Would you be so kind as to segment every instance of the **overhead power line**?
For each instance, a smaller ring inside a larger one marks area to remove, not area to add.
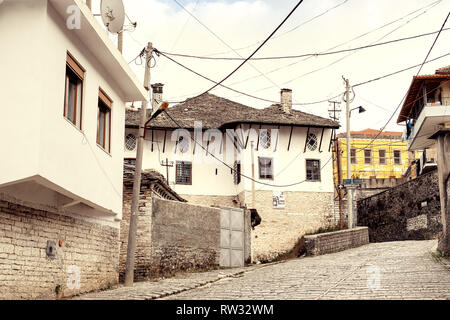
[[[296,55],[278,56],[260,57],[252,58],[249,60],[269,60],[292,59],[306,57],[316,57],[332,55],[337,54],[354,51],[385,45],[418,38],[428,36],[439,33],[439,29],[438,31],[431,32],[397,39],[383,42],[366,45],[353,48],[339,50],[335,51],[331,51],[319,53],[308,53]],[[191,58],[209,60],[213,60],[240,61],[245,60],[244,58],[222,57],[217,57],[199,56],[184,54],[175,53],[171,53],[163,51],[159,51],[169,56]],[[450,30],[450,28],[446,28],[441,31],[447,31]]]
[[[424,60],[420,65],[420,67],[416,74],[416,78],[417,77],[422,69],[424,64],[428,62],[427,60],[443,29],[450,15],[450,11],[446,17],[440,29],[429,50],[428,51],[426,56]],[[385,129],[386,127],[392,119],[402,104],[405,99],[407,95],[408,91],[407,91],[394,111],[390,116],[385,124],[381,129],[377,135],[364,147],[359,150],[363,149],[372,144]],[[363,82],[359,85],[364,84]],[[364,82],[367,83],[369,82]]]
[[[236,72],[247,62],[258,52],[281,27],[297,9],[303,1],[304,0],[300,0],[297,4],[283,20],[267,38],[258,46],[256,50],[231,72],[225,77],[220,81],[204,92],[205,93],[206,93],[212,90],[228,79],[230,77]]]
[[[271,103],[276,104],[280,101],[276,101],[259,97],[230,87],[222,84],[211,79],[188,67],[172,58],[161,52],[158,49],[154,48],[155,53],[164,57],[178,65],[183,68],[191,72],[204,79],[214,83],[218,86],[220,86],[229,90],[240,94],[254,99]],[[383,79],[397,74],[414,68],[421,64],[417,64],[388,74],[355,84],[353,87],[357,87],[363,85]],[[292,105],[307,105],[323,103],[341,96],[345,92],[342,92],[332,97],[328,97],[324,99],[318,101],[295,103]],[[450,55],[450,53],[447,53],[424,63],[429,63],[448,56]],[[181,103],[184,101],[168,101],[172,104],[177,103]]]
[[[282,188],[285,187],[289,187],[301,184],[309,180],[306,179],[292,183],[283,185],[279,185],[262,182],[257,180],[242,173],[240,175],[245,178],[255,182],[255,183],[267,186],[274,187],[278,187]],[[191,139],[194,143],[198,145],[204,150],[208,152],[208,155],[210,155],[219,162],[221,163],[228,168],[232,170],[233,174],[235,172],[235,168],[234,168],[226,163],[222,160],[214,155],[213,153],[209,152],[208,151],[205,147],[190,135],[189,135]],[[165,114],[172,120],[179,129],[182,129],[182,126],[166,111],[168,110],[164,110]],[[325,163],[321,168],[321,170],[331,161],[332,157],[332,155]]]
[[[174,0],[177,4],[179,6],[193,18],[209,32],[222,43],[227,47],[233,51],[239,58],[244,60],[244,58],[225,41],[216,33],[199,19],[192,13],[183,6],[178,0]],[[267,80],[274,86],[280,88],[280,86],[272,80],[265,74],[262,72],[256,67],[253,64],[249,63],[249,65],[263,77]]]
[[[270,39],[273,40],[279,38],[313,21],[322,16],[343,5],[350,0],[344,0],[344,1],[335,6],[331,7],[317,15],[284,32],[274,36]],[[258,42],[238,48],[236,48],[231,51],[217,53],[213,53],[206,56],[215,56],[223,54],[227,54],[235,51],[236,50],[241,50],[256,46],[262,42],[263,41],[256,41]]]

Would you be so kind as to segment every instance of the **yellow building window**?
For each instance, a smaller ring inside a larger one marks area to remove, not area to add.
[[[401,164],[401,150],[394,150],[394,164],[399,165]]]
[[[379,150],[379,164],[386,164],[386,150]]]
[[[364,163],[367,164],[371,164],[372,162],[372,150],[368,149],[365,149],[364,152]]]

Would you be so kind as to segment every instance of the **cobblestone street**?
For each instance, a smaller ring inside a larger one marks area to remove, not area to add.
[[[219,270],[202,273],[180,275],[176,277],[159,281],[138,283],[132,288],[121,287],[113,290],[84,295],[76,299],[212,299],[366,299],[450,299],[450,267],[431,255],[431,251],[437,241],[402,241],[396,242],[372,243],[361,247],[323,256],[299,258],[279,263],[253,266],[239,269]]]

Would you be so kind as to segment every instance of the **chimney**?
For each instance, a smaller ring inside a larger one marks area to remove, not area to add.
[[[153,111],[157,110],[158,106],[163,102],[163,84],[159,83],[156,83],[151,85],[152,91],[152,111]]]
[[[291,113],[290,112],[292,108],[292,90],[290,89],[281,89],[281,104],[283,112],[287,113]]]

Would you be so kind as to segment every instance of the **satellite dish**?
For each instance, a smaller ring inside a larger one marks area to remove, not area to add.
[[[122,30],[125,20],[125,13],[124,6],[122,0],[101,0],[101,14],[103,22],[107,28],[109,32],[114,33],[118,33]]]

